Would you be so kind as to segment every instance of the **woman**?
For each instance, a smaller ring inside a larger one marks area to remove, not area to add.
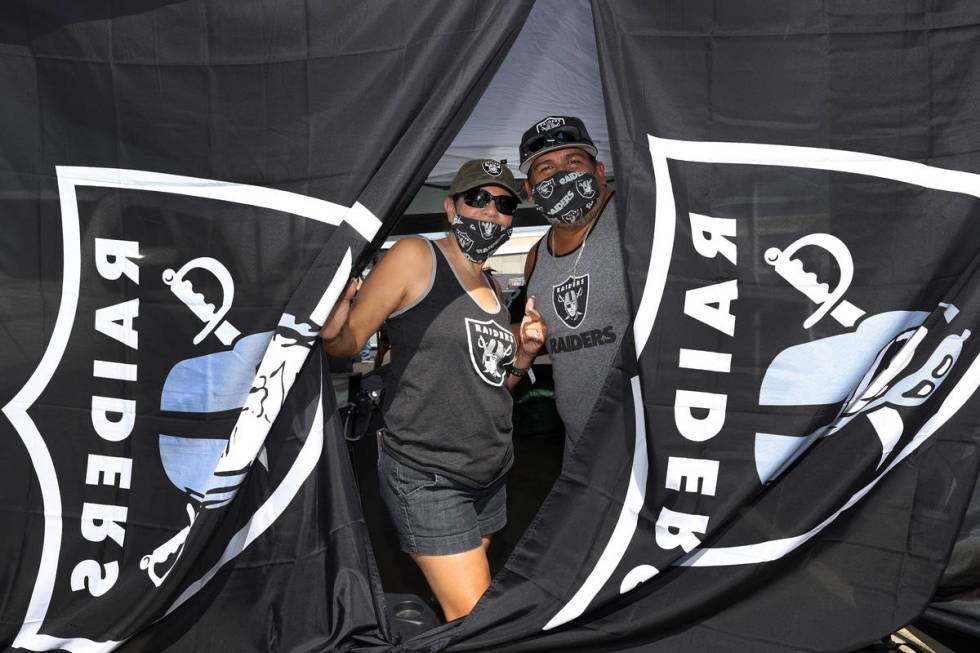
[[[467,615],[491,582],[486,552],[491,536],[507,522],[505,476],[513,460],[510,390],[524,374],[544,341],[546,330],[530,299],[517,337],[511,332],[509,314],[500,297],[500,290],[482,267],[487,258],[510,237],[512,217],[518,203],[518,187],[509,168],[494,160],[473,160],[461,166],[444,201],[451,234],[435,243],[419,238],[400,239],[366,279],[352,308],[355,287],[350,285],[321,332],[328,353],[337,357],[351,357],[386,320],[391,349],[391,370],[384,399],[385,433],[379,448],[379,474],[382,497],[399,534],[400,545],[421,568],[448,621]]]

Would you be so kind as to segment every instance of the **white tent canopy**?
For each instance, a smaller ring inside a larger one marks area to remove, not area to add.
[[[516,174],[519,163],[518,146],[522,133],[533,124],[548,115],[573,115],[582,119],[599,150],[599,158],[606,166],[607,174],[611,174],[612,164],[591,8],[588,0],[537,0],[518,38],[466,123],[428,178],[429,183],[448,184],[461,164],[472,158],[505,159]]]

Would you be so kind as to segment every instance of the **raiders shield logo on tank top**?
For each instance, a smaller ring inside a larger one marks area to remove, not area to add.
[[[480,321],[469,318],[465,318],[470,357],[475,370],[483,381],[493,386],[501,386],[506,378],[505,366],[513,362],[516,350],[515,340],[510,330],[502,327],[492,320]]]
[[[577,328],[582,322],[585,316],[588,304],[589,274],[581,276],[570,276],[563,282],[553,287],[553,302],[556,314],[569,328]]]

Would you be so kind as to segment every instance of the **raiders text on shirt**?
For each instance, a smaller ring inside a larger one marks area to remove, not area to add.
[[[566,336],[549,338],[549,354],[553,356],[565,352],[575,351],[585,348],[611,344],[618,339],[613,327],[609,325],[601,330],[596,329],[577,334],[573,333]]]
[[[503,330],[497,327],[473,321],[472,328],[476,333],[506,340],[509,340],[513,339],[512,334],[508,331]]]

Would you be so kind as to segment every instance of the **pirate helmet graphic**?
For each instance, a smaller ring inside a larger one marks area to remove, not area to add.
[[[841,411],[833,422],[805,436],[764,433],[756,433],[755,456],[759,481],[768,482],[778,475],[817,438],[832,435],[858,416],[867,415],[882,444],[882,463],[904,430],[902,419],[896,408],[917,406],[927,401],[948,376],[970,334],[969,330],[948,335],[932,351],[925,362],[913,369],[908,368],[929,331],[924,324],[929,312],[895,310],[869,315],[843,298],[853,277],[853,264],[848,247],[831,234],[811,234],[798,239],[783,251],[770,247],[764,258],[780,276],[818,305],[817,311],[803,322],[806,329],[828,316],[850,330],[843,333],[806,342],[786,348],[774,357],[767,369],[760,387],[759,403],[764,406],[841,405]],[[834,289],[818,281],[815,274],[804,271],[802,261],[792,257],[804,246],[817,246],[829,253],[840,269],[840,280]],[[945,324],[950,323],[958,313],[954,306],[942,305]]]

